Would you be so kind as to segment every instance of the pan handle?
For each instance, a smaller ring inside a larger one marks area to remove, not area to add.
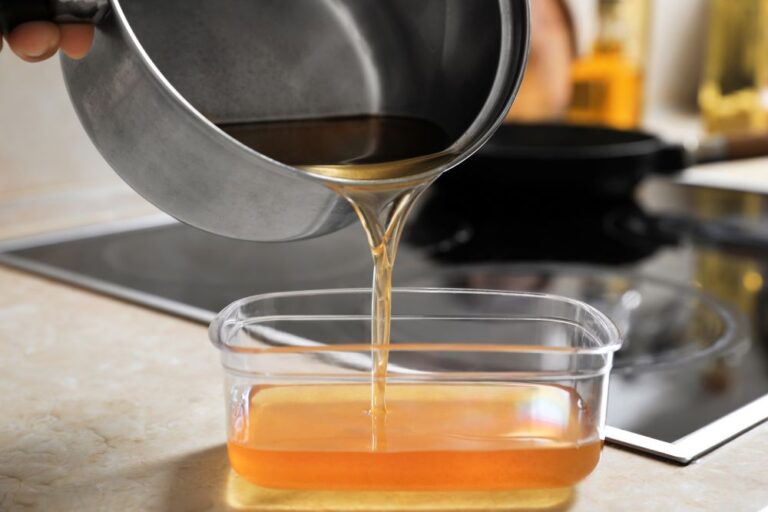
[[[680,144],[662,143],[662,146],[656,154],[656,160],[654,168],[654,173],[665,175],[673,175],[681,172],[694,164],[694,159],[692,154],[685,146]]]
[[[57,23],[87,23],[98,24],[107,14],[109,10],[109,0],[0,0],[0,28],[3,34],[7,34],[18,25],[30,21],[53,21]]]
[[[752,134],[734,135],[726,138],[727,153],[726,160],[736,160],[745,159],[768,156],[768,134],[763,133],[761,134]]]
[[[747,159],[768,156],[768,133],[742,133],[709,137],[702,140],[693,151],[694,159],[698,164]]]

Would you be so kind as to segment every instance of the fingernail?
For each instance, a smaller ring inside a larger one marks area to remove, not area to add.
[[[48,47],[41,50],[36,50],[28,51],[26,54],[27,57],[32,58],[37,58],[41,57],[47,53],[50,49],[50,47]]]
[[[55,41],[49,40],[46,45],[38,47],[39,48],[29,49],[26,54],[28,58],[38,58],[43,56],[53,50],[55,46]]]

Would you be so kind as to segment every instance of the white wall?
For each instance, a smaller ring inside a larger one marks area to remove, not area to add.
[[[6,46],[0,55],[0,194],[9,191],[12,182],[14,190],[69,181],[95,181],[111,180],[113,173],[92,145],[81,127],[68,98],[57,58],[38,64],[28,64],[17,58]]]
[[[647,0],[652,2],[653,13],[650,42],[647,98],[650,111],[662,109],[682,110],[688,112],[696,112],[696,98],[706,46],[708,0]]]
[[[156,211],[118,178],[91,143],[80,124],[67,95],[57,57],[39,64],[28,64],[18,59],[7,47],[0,54],[0,239],[18,237],[87,224],[148,214]]]

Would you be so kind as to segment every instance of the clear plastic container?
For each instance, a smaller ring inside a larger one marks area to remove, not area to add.
[[[436,493],[506,493],[518,491],[566,492],[596,468],[602,447],[609,370],[622,338],[613,323],[593,307],[577,301],[549,295],[473,290],[431,289],[395,289],[393,296],[392,340],[388,350],[389,366],[384,383],[387,414],[373,414],[369,407],[374,384],[370,338],[370,290],[333,290],[271,294],[242,299],[225,308],[210,325],[211,340],[221,351],[226,380],[228,450],[233,470],[263,492],[261,498],[286,505],[292,495],[357,493],[356,506],[366,503],[358,494],[385,493],[391,510],[404,504],[391,500],[392,492],[432,497],[431,506],[435,506]]]

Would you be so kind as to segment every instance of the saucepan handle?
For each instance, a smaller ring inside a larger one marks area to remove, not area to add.
[[[0,0],[0,29],[4,35],[20,24],[30,21],[53,21],[59,23],[88,23],[97,24],[105,17],[109,10],[109,0]]]

